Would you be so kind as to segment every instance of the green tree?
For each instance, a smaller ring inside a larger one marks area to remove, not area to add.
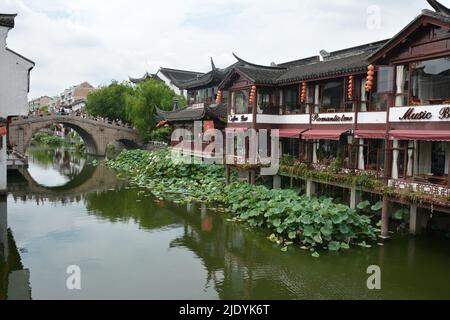
[[[90,93],[87,98],[86,110],[90,115],[104,117],[113,120],[118,119],[125,122],[128,120],[125,108],[127,95],[128,96],[133,94],[133,88],[128,82],[118,83],[114,79],[110,85],[102,87],[95,91]]]
[[[180,107],[184,107],[186,105],[186,101],[183,96],[177,96],[175,92],[162,82],[151,79],[137,85],[133,93],[127,96],[126,101],[126,110],[128,119],[132,122],[144,139],[148,139],[151,138],[151,133],[156,125],[156,113],[157,109],[168,111],[173,110],[173,101],[175,97],[178,97]]]

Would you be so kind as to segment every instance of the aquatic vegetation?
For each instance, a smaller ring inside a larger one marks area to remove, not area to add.
[[[173,162],[169,151],[165,150],[153,152],[135,150],[122,152],[116,159],[107,161],[107,165],[112,168],[126,173],[129,177],[131,184],[149,189],[155,197],[171,200],[181,204],[196,201],[217,205],[235,217],[234,221],[242,221],[253,227],[267,228],[275,233],[268,239],[284,246],[282,251],[286,251],[287,243],[297,242],[301,244],[312,253],[313,257],[319,257],[318,250],[325,249],[332,251],[347,250],[351,244],[357,244],[364,247],[367,241],[375,241],[377,229],[372,226],[370,217],[360,213],[371,204],[362,202],[358,209],[352,209],[345,205],[334,203],[332,198],[309,198],[305,196],[300,196],[293,190],[268,189],[264,186],[255,186],[244,183],[235,182],[229,185],[225,185],[225,175],[223,166],[192,164],[178,164]],[[371,207],[379,210],[379,204]]]
[[[63,146],[67,144],[66,140],[64,138],[51,135],[45,132],[39,132],[33,137],[32,142],[34,144],[39,145],[43,145],[53,147],[58,147]]]

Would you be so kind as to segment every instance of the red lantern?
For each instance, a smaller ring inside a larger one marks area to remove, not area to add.
[[[301,103],[305,103],[307,94],[307,83],[304,81],[301,86],[300,91],[300,101]]]

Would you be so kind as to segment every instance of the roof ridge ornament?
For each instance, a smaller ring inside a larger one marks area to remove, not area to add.
[[[217,69],[214,62],[213,58],[211,56],[210,60],[211,58],[211,65],[212,71],[218,70]]]
[[[249,62],[239,57],[234,53],[231,54],[235,57],[235,58],[241,65],[242,66],[247,66],[251,67],[264,69],[279,70],[284,70],[288,69],[286,67],[276,66],[267,66],[259,65],[252,63]]]
[[[442,4],[436,0],[427,0],[428,3],[434,8],[436,12],[445,14],[450,16],[450,9]]]

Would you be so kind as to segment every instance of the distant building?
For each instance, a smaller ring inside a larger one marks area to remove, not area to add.
[[[6,41],[9,31],[14,28],[16,14],[4,14],[0,13],[0,192],[5,191],[6,187],[7,165],[6,141],[7,131],[6,125],[8,117],[18,115],[26,115],[28,110],[29,75],[35,64],[30,60],[6,47]]]
[[[163,82],[169,87],[174,90],[176,94],[185,96],[187,99],[187,92],[184,88],[184,84],[195,80],[199,78],[204,75],[204,73],[191,71],[182,70],[166,68],[160,68],[156,74],[145,73],[143,77],[139,78],[129,78],[132,83],[137,84],[146,80],[151,79],[158,80]]]
[[[61,107],[61,98],[59,96],[55,96],[51,98],[49,102],[49,112],[53,112]]]
[[[51,98],[47,96],[43,96],[32,100],[28,102],[29,110],[30,112],[34,112],[44,107],[49,107],[52,98]]]
[[[94,87],[90,84],[87,82],[83,82],[83,83],[71,87],[65,90],[60,96],[60,106],[63,107],[67,107],[71,105],[75,102],[81,100],[86,101],[86,99],[89,93],[95,91],[95,87]]]

